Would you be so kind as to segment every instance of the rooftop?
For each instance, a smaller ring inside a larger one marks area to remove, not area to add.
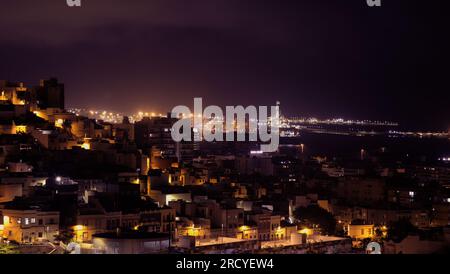
[[[145,239],[162,240],[169,239],[169,234],[160,233],[152,232],[139,232],[135,231],[137,232],[122,232],[116,233],[112,232],[93,234],[93,238],[116,239]]]

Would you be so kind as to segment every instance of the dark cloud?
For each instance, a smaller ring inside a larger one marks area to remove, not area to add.
[[[102,107],[120,111],[154,110],[162,113],[177,104],[190,104],[195,96],[203,96],[207,104],[271,104],[280,99],[284,113],[292,114],[399,120],[402,124],[444,128],[449,125],[448,86],[439,64],[443,65],[444,13],[437,3],[417,0],[384,1],[383,8],[367,8],[364,0],[189,0],[84,0],[83,8],[68,8],[63,0],[2,0],[0,12],[0,78],[33,82],[44,77],[57,76],[66,83],[68,106]]]

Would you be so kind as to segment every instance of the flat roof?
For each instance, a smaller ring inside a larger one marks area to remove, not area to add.
[[[93,237],[95,238],[116,239],[147,239],[152,240],[165,239],[169,240],[169,234],[160,233],[152,232],[122,232],[118,233],[112,232],[108,232],[106,233],[102,233],[94,234]]]

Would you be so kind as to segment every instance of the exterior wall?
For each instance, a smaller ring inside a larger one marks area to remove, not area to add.
[[[441,250],[445,247],[445,242],[435,241],[421,241],[418,236],[409,236],[399,243],[395,243],[391,242],[387,243],[385,247],[385,253],[390,254],[400,254],[398,253],[407,254],[429,254],[437,252]]]
[[[25,163],[8,163],[8,172],[13,173],[25,173],[32,172],[33,168],[32,166]]]
[[[49,241],[53,241],[55,236],[59,233],[59,212],[43,212],[35,210],[11,210],[6,209],[2,210],[3,216],[3,224],[4,226],[3,237],[11,241],[15,241],[19,243],[30,243],[48,240]]]
[[[325,210],[329,212],[331,212],[330,204],[328,200],[318,200],[317,202],[318,206]]]
[[[240,239],[258,239],[258,230],[256,227],[252,227],[242,226],[237,234],[237,238]]]
[[[450,204],[448,203],[446,204],[432,205],[434,206],[432,207],[436,209],[433,217],[431,225],[434,226],[441,226],[445,227],[446,226],[450,226]]]
[[[221,208],[219,205],[214,211],[213,223],[215,227],[221,227],[223,226],[225,230],[229,231],[238,228],[244,224],[243,211],[242,209],[235,208],[227,209]]]
[[[193,225],[188,227],[184,227],[182,226],[177,228],[177,232],[176,237],[178,239],[189,236],[190,237],[195,237],[195,239],[207,239],[211,238],[213,232],[211,230],[210,226],[206,225]],[[220,231],[219,234],[217,235],[220,235]]]
[[[80,242],[91,242],[94,234],[102,233],[107,232],[114,232],[118,228],[126,228],[131,229],[138,225],[140,221],[139,214],[129,214],[123,215],[119,212],[114,212],[110,213],[91,215],[77,215],[77,225],[73,227],[74,233],[74,237],[75,241]]]
[[[22,197],[23,193],[23,188],[21,184],[0,184],[0,203],[8,202],[13,201],[15,197]]]
[[[343,198],[349,201],[356,202],[367,202],[367,203],[380,201],[385,198],[385,185],[384,181],[376,179],[368,179],[360,180],[348,179],[344,179],[338,183],[337,190],[336,188],[338,197]]]
[[[105,254],[143,254],[160,253],[169,249],[169,239],[112,239],[106,238],[94,237],[93,242],[93,247],[96,253]]]
[[[282,239],[286,238],[286,230],[280,227],[281,221],[281,217],[277,215],[272,216],[270,213],[264,213],[260,214],[253,215],[249,218],[257,224],[258,234],[258,239],[262,241],[268,241],[273,240]]]
[[[241,173],[246,174],[261,173],[261,174],[269,176],[274,175],[274,166],[271,158],[267,157],[239,157],[235,159],[235,166],[237,170]]]
[[[363,239],[370,238],[374,237],[375,232],[374,229],[374,225],[354,225],[350,224],[348,227],[348,231],[347,232],[349,237],[356,239]]]

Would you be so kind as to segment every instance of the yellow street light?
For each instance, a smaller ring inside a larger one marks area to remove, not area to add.
[[[84,229],[86,227],[82,225],[77,225],[75,226],[74,227],[75,232],[76,231],[80,231]]]
[[[304,234],[308,235],[308,236],[313,234],[313,230],[308,228],[303,228],[302,230],[298,231],[300,234]]]

